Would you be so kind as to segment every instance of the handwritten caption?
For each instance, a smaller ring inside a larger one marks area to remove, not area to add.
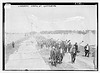
[[[56,5],[18,5],[18,7],[56,7]]]

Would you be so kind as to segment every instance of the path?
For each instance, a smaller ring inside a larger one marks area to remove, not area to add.
[[[7,70],[26,70],[24,69],[33,70],[49,70],[50,69],[48,65],[46,64],[41,56],[36,48],[36,44],[35,39],[31,38],[28,40],[24,41],[21,43],[19,48],[17,52],[16,50],[12,55],[11,54],[5,68]]]

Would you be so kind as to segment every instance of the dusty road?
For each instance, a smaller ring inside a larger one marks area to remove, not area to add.
[[[23,41],[20,45],[20,46],[17,51],[16,51],[12,54],[9,56],[9,59],[7,63],[6,64],[5,69],[8,70],[26,70],[24,69],[33,70],[94,70],[93,65],[93,59],[92,57],[88,58],[81,56],[80,55],[76,57],[76,61],[73,65],[70,61],[70,56],[67,52],[66,55],[64,57],[63,62],[62,64],[58,64],[57,67],[51,66],[50,62],[49,64],[49,60],[48,57],[49,59],[49,54],[50,50],[46,49],[47,48],[40,49],[36,47],[36,43],[37,44],[35,39],[34,38],[30,38],[30,39]]]
[[[10,56],[8,61],[6,65],[6,68],[4,69],[9,70],[26,70],[24,69],[33,70],[49,70],[50,68],[45,62],[41,56],[36,48],[35,44],[36,46],[36,44],[35,40],[32,38],[31,38],[27,40],[22,42],[20,45],[19,49],[12,54]]]

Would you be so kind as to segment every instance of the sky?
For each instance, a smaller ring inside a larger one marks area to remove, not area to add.
[[[19,7],[17,4],[16,6],[12,5],[6,5],[5,8],[5,31],[8,32],[20,33],[24,33],[34,31],[38,32],[42,31],[46,31],[61,30],[96,30],[97,24],[97,12],[96,8],[97,9],[96,5],[56,5],[56,7],[43,7],[43,5],[40,7]]]

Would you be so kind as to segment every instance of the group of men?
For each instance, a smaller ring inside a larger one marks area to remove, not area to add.
[[[76,42],[73,46],[70,41],[71,40],[67,41],[67,43],[64,41],[63,41],[59,43],[55,43],[55,45],[53,45],[51,50],[50,53],[50,59],[49,57],[51,64],[51,65],[56,66],[57,64],[61,64],[64,56],[65,56],[65,52],[66,54],[67,52],[71,54],[71,62],[74,63],[76,58],[76,56],[78,52],[78,45]]]
[[[52,41],[52,42],[48,44],[49,43],[42,42],[44,43],[40,45],[42,45],[41,49],[42,47],[43,49],[43,45],[46,45],[46,47],[51,47],[50,54],[50,58],[49,58],[51,65],[56,66],[57,64],[61,64],[64,56],[65,56],[66,53],[70,53],[71,57],[71,62],[74,63],[75,63],[77,53],[79,53],[77,41],[75,44],[71,44],[71,41],[69,40],[65,40],[67,41],[59,41],[61,42],[57,41]],[[89,57],[89,54],[90,48],[88,44],[84,47],[85,55],[87,57]],[[83,42],[82,40],[81,44]]]
[[[72,45],[70,41],[70,40],[66,43],[65,44],[63,40],[60,44],[59,42],[57,46],[57,44],[52,46],[52,50],[50,52],[50,58],[49,58],[51,61],[50,60],[51,64],[51,65],[56,66],[57,64],[61,64],[64,56],[65,56],[66,53],[70,53],[71,57],[71,62],[74,63],[75,63],[76,58],[77,54],[78,53],[79,53],[77,41],[76,43]],[[89,44],[87,44],[84,48],[86,58],[87,57],[89,57],[90,49]]]

